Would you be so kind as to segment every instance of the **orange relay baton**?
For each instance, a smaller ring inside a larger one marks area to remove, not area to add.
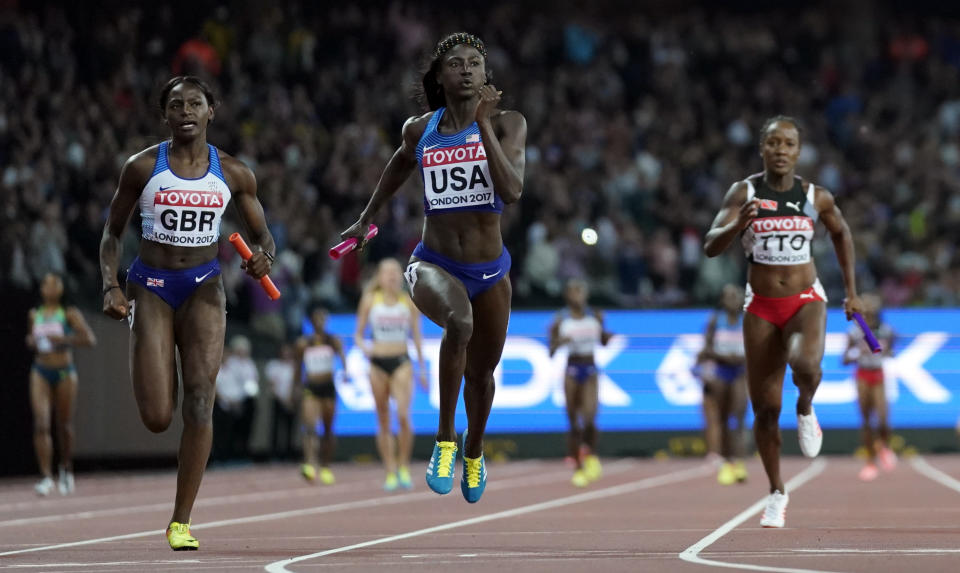
[[[229,242],[231,242],[239,254],[245,261],[249,259],[253,253],[239,233],[233,233],[229,238]],[[262,287],[266,292],[271,300],[277,300],[282,295],[269,276],[262,276],[259,280]]]

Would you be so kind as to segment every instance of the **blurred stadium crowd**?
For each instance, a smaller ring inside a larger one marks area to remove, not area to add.
[[[98,246],[105,215],[121,166],[129,155],[166,137],[155,99],[159,86],[173,74],[194,73],[209,78],[222,98],[208,140],[252,166],[279,251],[274,276],[285,296],[274,304],[242,276],[236,264],[224,266],[232,316],[248,317],[255,330],[280,341],[297,331],[306,306],[317,299],[333,309],[351,310],[367,271],[355,256],[333,264],[325,251],[357,216],[397,144],[403,119],[422,110],[414,98],[424,56],[442,34],[465,28],[487,41],[490,67],[507,106],[524,112],[529,124],[525,197],[503,213],[503,235],[514,257],[515,306],[554,305],[565,278],[589,276],[595,298],[610,306],[653,307],[714,304],[724,283],[743,281],[744,259],[738,248],[715,260],[702,257],[701,238],[730,183],[760,169],[756,136],[765,117],[783,112],[802,120],[804,146],[799,172],[833,191],[856,236],[860,289],[879,291],[888,305],[957,305],[960,294],[960,188],[960,24],[956,20],[896,17],[861,3],[874,17],[860,18],[828,3],[800,12],[718,12],[693,9],[622,12],[622,4],[564,9],[550,4],[506,3],[485,7],[401,2],[345,3],[277,2],[222,6],[200,1],[188,12],[161,3],[135,4],[106,1],[95,7],[0,2],[0,38],[0,281],[5,288],[32,289],[47,270],[65,273],[77,298],[99,305]],[[389,255],[405,260],[421,234],[422,208],[418,177],[413,177],[378,221],[383,232],[364,254],[367,263]],[[842,286],[829,239],[815,245],[821,277],[834,301],[842,298]],[[130,229],[124,255],[128,262],[135,254],[139,227]],[[597,229],[598,241],[591,247],[580,239],[583,228]]]

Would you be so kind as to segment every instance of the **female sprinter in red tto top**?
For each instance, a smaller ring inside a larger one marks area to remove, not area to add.
[[[424,97],[431,111],[408,119],[402,129],[402,144],[389,161],[370,200],[357,222],[341,235],[362,239],[376,213],[419,166],[424,186],[425,220],[421,242],[415,249],[405,273],[413,301],[423,314],[443,328],[439,365],[439,422],[433,454],[426,472],[427,485],[438,494],[446,494],[453,488],[455,458],[458,450],[454,418],[461,382],[465,377],[464,398],[469,430],[463,435],[463,471],[460,488],[467,502],[478,502],[487,484],[483,454],[483,437],[495,390],[493,372],[500,360],[509,318],[512,289],[508,275],[512,259],[502,243],[499,217],[505,203],[517,202],[522,192],[525,159],[526,119],[518,112],[499,109],[500,93],[489,81],[484,43],[477,37],[460,32],[444,38],[435,48],[431,63],[423,78]]]
[[[821,379],[821,363],[824,350],[826,318],[826,295],[817,277],[811,246],[816,220],[822,221],[832,240],[843,275],[846,293],[844,308],[848,319],[863,308],[856,292],[853,242],[850,230],[829,191],[797,176],[794,171],[801,147],[800,131],[796,120],[782,115],[766,120],[761,132],[760,149],[765,171],[734,184],[729,190],[705,240],[705,254],[710,257],[720,254],[741,234],[749,263],[743,326],[748,384],[755,417],[754,427],[755,439],[770,485],[770,493],[761,522],[762,527],[783,527],[789,498],[781,478],[779,458],[781,442],[779,424],[785,368],[789,363],[799,394],[796,406],[800,447],[804,455],[815,458],[822,446],[822,433],[812,406],[813,397]]]
[[[117,319],[127,318],[130,326],[131,375],[141,418],[148,430],[159,433],[169,427],[177,402],[177,355],[184,392],[182,411],[184,427],[180,442],[175,507],[166,533],[172,550],[197,550],[199,542],[190,534],[190,515],[210,452],[216,379],[222,356],[226,323],[224,294],[217,257],[221,218],[231,197],[252,240],[253,256],[243,265],[249,275],[259,279],[270,271],[275,246],[256,195],[256,180],[250,168],[206,142],[207,125],[214,119],[215,99],[208,85],[194,76],[172,78],[162,90],[159,103],[164,121],[171,131],[171,139],[152,146],[130,157],[121,171],[118,188],[112,200],[99,252],[104,294],[103,313]],[[138,256],[128,269],[125,293],[118,284],[121,238],[133,211],[139,205],[142,221],[142,236]]]

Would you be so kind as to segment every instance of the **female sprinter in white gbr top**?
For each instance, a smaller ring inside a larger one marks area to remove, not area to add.
[[[187,76],[172,78],[162,90],[159,102],[164,121],[170,129],[172,138],[130,157],[122,169],[118,188],[112,200],[100,248],[100,261],[104,292],[103,313],[117,319],[128,318],[131,330],[131,375],[141,419],[150,432],[162,432],[169,426],[177,401],[177,355],[184,392],[182,411],[184,426],[179,449],[176,500],[166,534],[172,550],[197,550],[198,542],[190,533],[190,515],[210,452],[215,385],[223,350],[225,327],[225,299],[217,257],[220,222],[227,203],[233,198],[256,252],[243,266],[256,279],[269,273],[275,247],[256,194],[256,180],[250,168],[206,142],[206,127],[214,119],[215,99],[209,87],[198,78]],[[127,273],[126,293],[120,288],[118,278],[121,238],[133,211],[139,204],[142,220],[142,238],[137,256]]]
[[[765,171],[734,184],[726,194],[722,206],[706,236],[704,248],[707,256],[713,257],[724,251],[741,232],[750,263],[743,325],[748,384],[755,417],[754,430],[756,443],[770,482],[770,493],[761,522],[762,527],[784,527],[788,497],[780,473],[779,455],[781,442],[779,423],[785,367],[789,363],[799,394],[796,407],[801,451],[808,457],[816,457],[822,444],[822,434],[811,402],[820,381],[826,322],[826,296],[818,280],[810,245],[816,220],[821,220],[829,233],[842,270],[846,292],[844,307],[848,319],[863,308],[855,285],[853,240],[849,228],[829,191],[794,174],[801,144],[799,126],[793,118],[778,116],[767,120],[761,132],[760,149]]]

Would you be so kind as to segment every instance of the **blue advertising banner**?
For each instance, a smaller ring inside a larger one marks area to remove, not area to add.
[[[692,430],[702,428],[700,381],[690,372],[702,344],[702,333],[711,312],[705,310],[607,311],[606,327],[616,335],[606,347],[597,348],[596,358],[601,368],[599,426],[603,431]],[[955,426],[960,410],[960,310],[945,309],[887,310],[883,317],[897,333],[893,356],[885,359],[886,386],[893,427],[926,428]],[[495,374],[497,392],[487,432],[561,432],[567,429],[561,380],[566,358],[562,350],[550,358],[546,338],[553,312],[513,312],[502,361]],[[849,326],[840,310],[829,311],[822,383],[815,399],[819,420],[824,428],[859,428],[853,368],[841,365]],[[368,364],[360,349],[353,347],[354,316],[334,314],[328,321],[328,330],[342,337],[347,349],[346,376],[338,376],[339,401],[336,428],[341,435],[372,435],[375,431],[374,403],[367,378]],[[413,404],[413,424],[419,433],[431,433],[437,424],[439,328],[424,318],[424,346],[429,392],[417,389]],[[797,395],[788,370],[784,388],[783,428],[795,428],[794,403]],[[461,397],[457,420],[458,432],[466,427]],[[416,356],[411,343],[411,358]]]

